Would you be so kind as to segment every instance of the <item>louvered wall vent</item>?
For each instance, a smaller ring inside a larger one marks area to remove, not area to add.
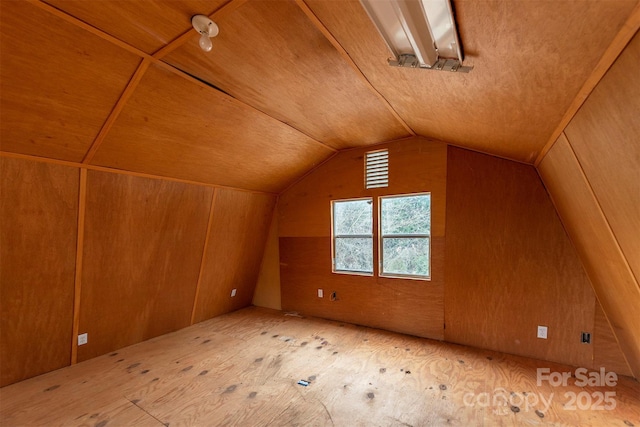
[[[367,152],[365,156],[365,189],[388,187],[388,149]]]

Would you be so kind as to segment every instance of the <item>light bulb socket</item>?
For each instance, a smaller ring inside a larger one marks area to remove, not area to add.
[[[194,15],[191,20],[193,28],[200,34],[205,34],[209,37],[214,37],[218,35],[219,31],[218,25],[210,19],[205,15]]]

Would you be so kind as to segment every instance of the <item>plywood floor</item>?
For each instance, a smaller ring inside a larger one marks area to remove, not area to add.
[[[344,426],[422,426],[567,425],[640,426],[640,383],[622,376],[615,387],[576,387],[572,377],[567,386],[536,385],[536,367],[549,368],[551,372],[575,371],[570,367],[324,320],[286,316],[279,312],[251,307],[66,368],[0,389],[0,424],[4,426],[67,425],[99,426],[222,425],[261,426],[265,425]],[[571,409],[571,392],[576,394],[575,410]],[[597,409],[611,406],[611,396],[616,405],[613,410]],[[598,401],[606,392],[610,392],[608,401]],[[297,385],[300,379],[308,380],[309,386]],[[542,399],[552,402],[546,409]]]

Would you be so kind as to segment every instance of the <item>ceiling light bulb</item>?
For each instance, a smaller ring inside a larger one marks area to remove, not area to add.
[[[198,32],[201,36],[199,40],[199,46],[203,51],[208,52],[212,50],[212,43],[210,38],[218,35],[219,29],[217,25],[210,19],[205,15],[194,15],[191,20],[193,28]]]
[[[207,34],[203,33],[200,38],[199,41],[199,45],[202,50],[206,52],[208,52],[212,50],[212,45],[213,47],[211,40]]]

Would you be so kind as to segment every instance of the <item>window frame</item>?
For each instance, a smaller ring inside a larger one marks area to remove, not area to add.
[[[375,265],[376,263],[374,250],[375,244],[375,226],[374,222],[375,218],[374,207],[374,197],[361,197],[359,198],[352,198],[331,200],[330,206],[331,224],[331,255],[332,273],[366,276],[371,277],[375,275]],[[361,234],[345,235],[335,235],[335,222],[334,207],[336,203],[351,202],[354,201],[370,201],[371,207],[371,231],[370,235]],[[338,270],[336,267],[336,239],[341,238],[371,238],[371,272],[354,270]]]
[[[417,193],[413,193],[389,195],[384,195],[378,196],[378,234],[377,238],[378,242],[378,277],[430,281],[432,269],[431,258],[432,251],[431,238],[431,215],[429,215],[429,233],[399,234],[392,234],[384,235],[382,232],[383,223],[382,210],[382,200],[387,199],[420,196],[429,196],[429,212],[431,213],[432,209],[431,202],[431,192],[421,192]],[[384,273],[384,238],[395,238],[406,239],[425,238],[428,242],[428,257],[429,275],[404,274],[398,273]]]

